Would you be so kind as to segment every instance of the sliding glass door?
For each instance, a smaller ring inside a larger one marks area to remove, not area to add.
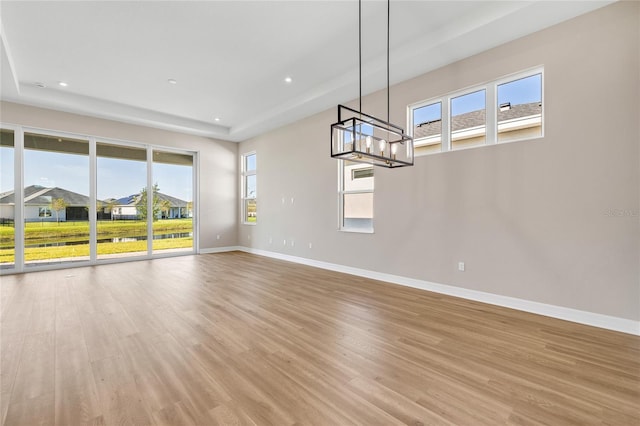
[[[116,141],[44,131],[3,124],[0,133],[0,272],[48,269],[57,265],[80,264],[95,264],[129,257],[150,258],[156,255],[196,253],[195,223],[196,219],[196,153],[139,143]]]

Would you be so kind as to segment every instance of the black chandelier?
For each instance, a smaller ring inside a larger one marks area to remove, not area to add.
[[[407,166],[413,166],[414,160],[413,138],[405,133],[403,128],[390,123],[389,116],[390,109],[389,92],[389,39],[390,17],[390,0],[387,0],[387,121],[382,120],[362,112],[362,4],[362,0],[359,1],[359,111],[342,105],[338,105],[338,122],[331,125],[331,157],[356,162],[391,168]]]

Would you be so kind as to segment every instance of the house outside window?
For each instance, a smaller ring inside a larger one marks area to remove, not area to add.
[[[344,160],[339,160],[339,195],[340,217],[339,229],[342,231],[352,232],[373,233],[373,208],[374,186],[374,173],[373,166],[369,164],[358,163]]]
[[[500,143],[543,137],[543,70],[541,67],[512,75],[484,84],[408,106],[408,126],[414,138],[415,154],[420,155],[451,151]]]
[[[442,102],[438,100],[422,105],[415,106],[411,112],[411,120],[415,125],[413,130],[414,144],[414,151],[416,155],[425,154],[442,151]]]
[[[44,218],[51,217],[52,215],[51,209],[48,207],[39,207],[39,211],[38,215],[40,218]]]
[[[242,208],[243,224],[257,224],[257,154],[252,152],[242,155]]]

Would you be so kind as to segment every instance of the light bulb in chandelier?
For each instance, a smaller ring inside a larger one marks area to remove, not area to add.
[[[379,142],[380,155],[382,156],[384,155],[384,151],[386,146],[386,141],[383,139],[382,138]]]
[[[391,144],[391,153],[394,160],[396,159],[397,147],[398,149],[397,144],[393,143],[395,144]]]
[[[371,136],[367,136],[365,139],[365,141],[367,153],[370,153],[370,149],[373,141],[373,139]]]

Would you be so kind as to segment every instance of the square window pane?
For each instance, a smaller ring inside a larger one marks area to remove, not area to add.
[[[250,176],[246,176],[245,183],[246,181],[245,194],[245,198],[253,198],[257,197],[257,176],[255,175],[248,175]]]
[[[484,89],[451,99],[451,150],[457,150],[485,144],[486,138],[486,92]]]
[[[442,102],[438,102],[413,109],[413,122],[414,150],[416,154],[422,154],[432,152],[441,152],[442,122]]]
[[[497,127],[498,141],[503,142],[541,136],[542,134],[542,74],[536,74],[531,76],[498,85],[497,90],[498,99],[497,112]]]
[[[343,194],[343,207],[344,211],[343,218],[343,227],[348,229],[363,230],[373,230],[373,193]]]
[[[253,199],[248,199],[250,200],[245,200],[245,210],[244,208],[245,214],[244,221],[248,223],[255,223],[257,220],[257,200]]]
[[[245,156],[245,171],[252,171],[256,170],[256,154],[252,154]]]

